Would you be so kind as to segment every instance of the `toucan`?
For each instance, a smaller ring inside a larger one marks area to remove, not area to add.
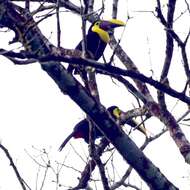
[[[118,27],[125,26],[125,23],[119,20],[115,19],[110,19],[112,20],[98,20],[93,23],[90,27],[86,36],[85,41],[87,58],[89,58],[97,61],[101,56],[102,56],[107,44],[110,40],[110,33],[114,28]],[[82,51],[82,41],[84,40],[81,40],[75,49]],[[68,71],[68,72],[72,73],[75,67],[73,65],[69,65],[67,69]]]
[[[59,148],[59,152],[60,151],[64,148],[67,143],[72,137],[77,139],[78,138],[83,138],[85,142],[89,144],[89,121],[86,119],[84,119],[75,125],[75,126],[72,133],[65,139]],[[119,119],[122,113],[122,112],[116,105],[112,106],[107,109],[113,119],[116,121]],[[91,136],[93,140],[105,136],[100,132],[97,127],[94,127],[93,130],[93,132]],[[125,123],[129,125],[134,128],[135,126],[136,128],[137,124],[133,119],[130,119],[125,122]],[[137,129],[145,135],[146,135],[146,133],[145,129],[141,126],[140,125]]]

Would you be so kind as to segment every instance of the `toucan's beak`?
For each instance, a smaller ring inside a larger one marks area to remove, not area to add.
[[[106,21],[106,20],[101,22],[100,24],[100,28],[106,31],[112,30],[113,29],[117,27],[124,26],[125,26],[125,23],[123,21],[115,19],[110,19],[112,20]]]

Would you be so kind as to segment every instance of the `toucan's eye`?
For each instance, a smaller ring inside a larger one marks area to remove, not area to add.
[[[95,24],[95,25],[99,25],[100,23],[100,21],[97,21]]]

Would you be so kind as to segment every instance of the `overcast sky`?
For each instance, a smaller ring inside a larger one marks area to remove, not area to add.
[[[65,163],[82,170],[85,163],[76,155],[69,144],[65,148],[61,153],[56,151],[66,136],[71,132],[74,125],[86,116],[75,103],[70,100],[68,96],[62,94],[59,89],[53,81],[40,67],[39,63],[23,66],[15,65],[0,55],[0,127],[1,131],[0,136],[0,140],[3,145],[7,147],[23,177],[33,190],[35,187],[36,176],[38,169],[38,165],[27,155],[26,151],[35,158],[40,160],[40,154],[38,150],[45,148],[49,153],[53,165],[56,169],[56,160],[61,163],[67,155]],[[165,35],[164,29],[151,12],[155,10],[155,2],[148,0],[138,1],[130,0],[126,1],[122,0],[120,5],[118,18],[126,22],[128,14],[132,17],[126,24],[126,29],[120,28],[116,30],[115,34],[118,39],[124,31],[121,44],[143,74],[147,76],[153,76],[154,80],[159,78],[164,59]],[[150,145],[145,151],[146,154],[171,182],[182,190],[189,190],[190,184],[189,180],[190,172],[189,166],[185,163],[178,149],[168,133]],[[98,76],[98,84],[100,91],[101,103],[107,107],[111,105],[117,105],[125,111],[134,107],[137,103],[132,95],[119,83],[114,84],[110,77]],[[74,48],[81,38],[81,18],[69,12],[64,12],[61,14],[62,34],[62,46],[66,48]],[[0,150],[0,189],[4,190],[21,189],[5,155]],[[176,46],[174,60],[169,76],[171,79],[171,86],[182,92],[184,86],[180,85],[185,82],[184,74],[181,63],[180,51]],[[51,17],[39,25],[43,33],[52,43],[56,45],[56,32],[55,17]],[[77,182],[77,178],[81,175],[71,169],[63,168],[60,180],[62,184],[68,185],[72,185]],[[0,37],[1,44],[0,48],[15,50],[22,45],[14,44],[9,47],[8,43],[14,36],[13,32],[1,28]],[[150,133],[155,134],[161,130],[164,125],[154,118],[149,120],[146,125]],[[84,158],[88,148],[83,140],[76,140],[72,139],[71,143]],[[182,37],[187,32],[188,26],[183,24],[188,20],[185,15],[181,20],[177,21],[174,26]],[[178,104],[172,112],[177,119],[181,116],[185,108],[184,104]],[[55,183],[51,182],[54,174],[50,171],[44,190],[55,189]],[[144,137],[136,131],[130,136],[138,145],[142,144]],[[122,160],[117,165],[118,171],[124,172],[127,167],[119,155],[115,153],[115,159]],[[106,2],[106,11],[102,18],[107,18],[112,17],[108,9],[111,4],[108,0]],[[136,183],[140,185],[141,181],[134,174],[130,179],[131,182]],[[169,102],[170,111],[176,103],[175,99],[167,97]],[[182,127],[189,139],[190,139],[189,127]],[[108,47],[104,56],[109,60],[110,50]],[[145,184],[142,184],[143,190],[148,189]],[[183,11],[184,5],[181,3],[181,10],[177,12]],[[115,62],[119,66],[121,66],[116,58]],[[156,97],[156,90],[152,94]],[[40,176],[44,176],[41,169]],[[36,149],[32,148],[33,145]]]

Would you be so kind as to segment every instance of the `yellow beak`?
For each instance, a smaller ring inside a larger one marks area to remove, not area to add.
[[[106,20],[101,21],[100,25],[99,26],[102,30],[107,31],[111,30],[117,27],[124,26],[125,26],[125,23],[123,21],[115,19],[112,19],[108,21]]]
[[[109,20],[109,21],[113,28],[123,26],[127,25],[123,22],[123,21],[115,19],[113,19]]]

